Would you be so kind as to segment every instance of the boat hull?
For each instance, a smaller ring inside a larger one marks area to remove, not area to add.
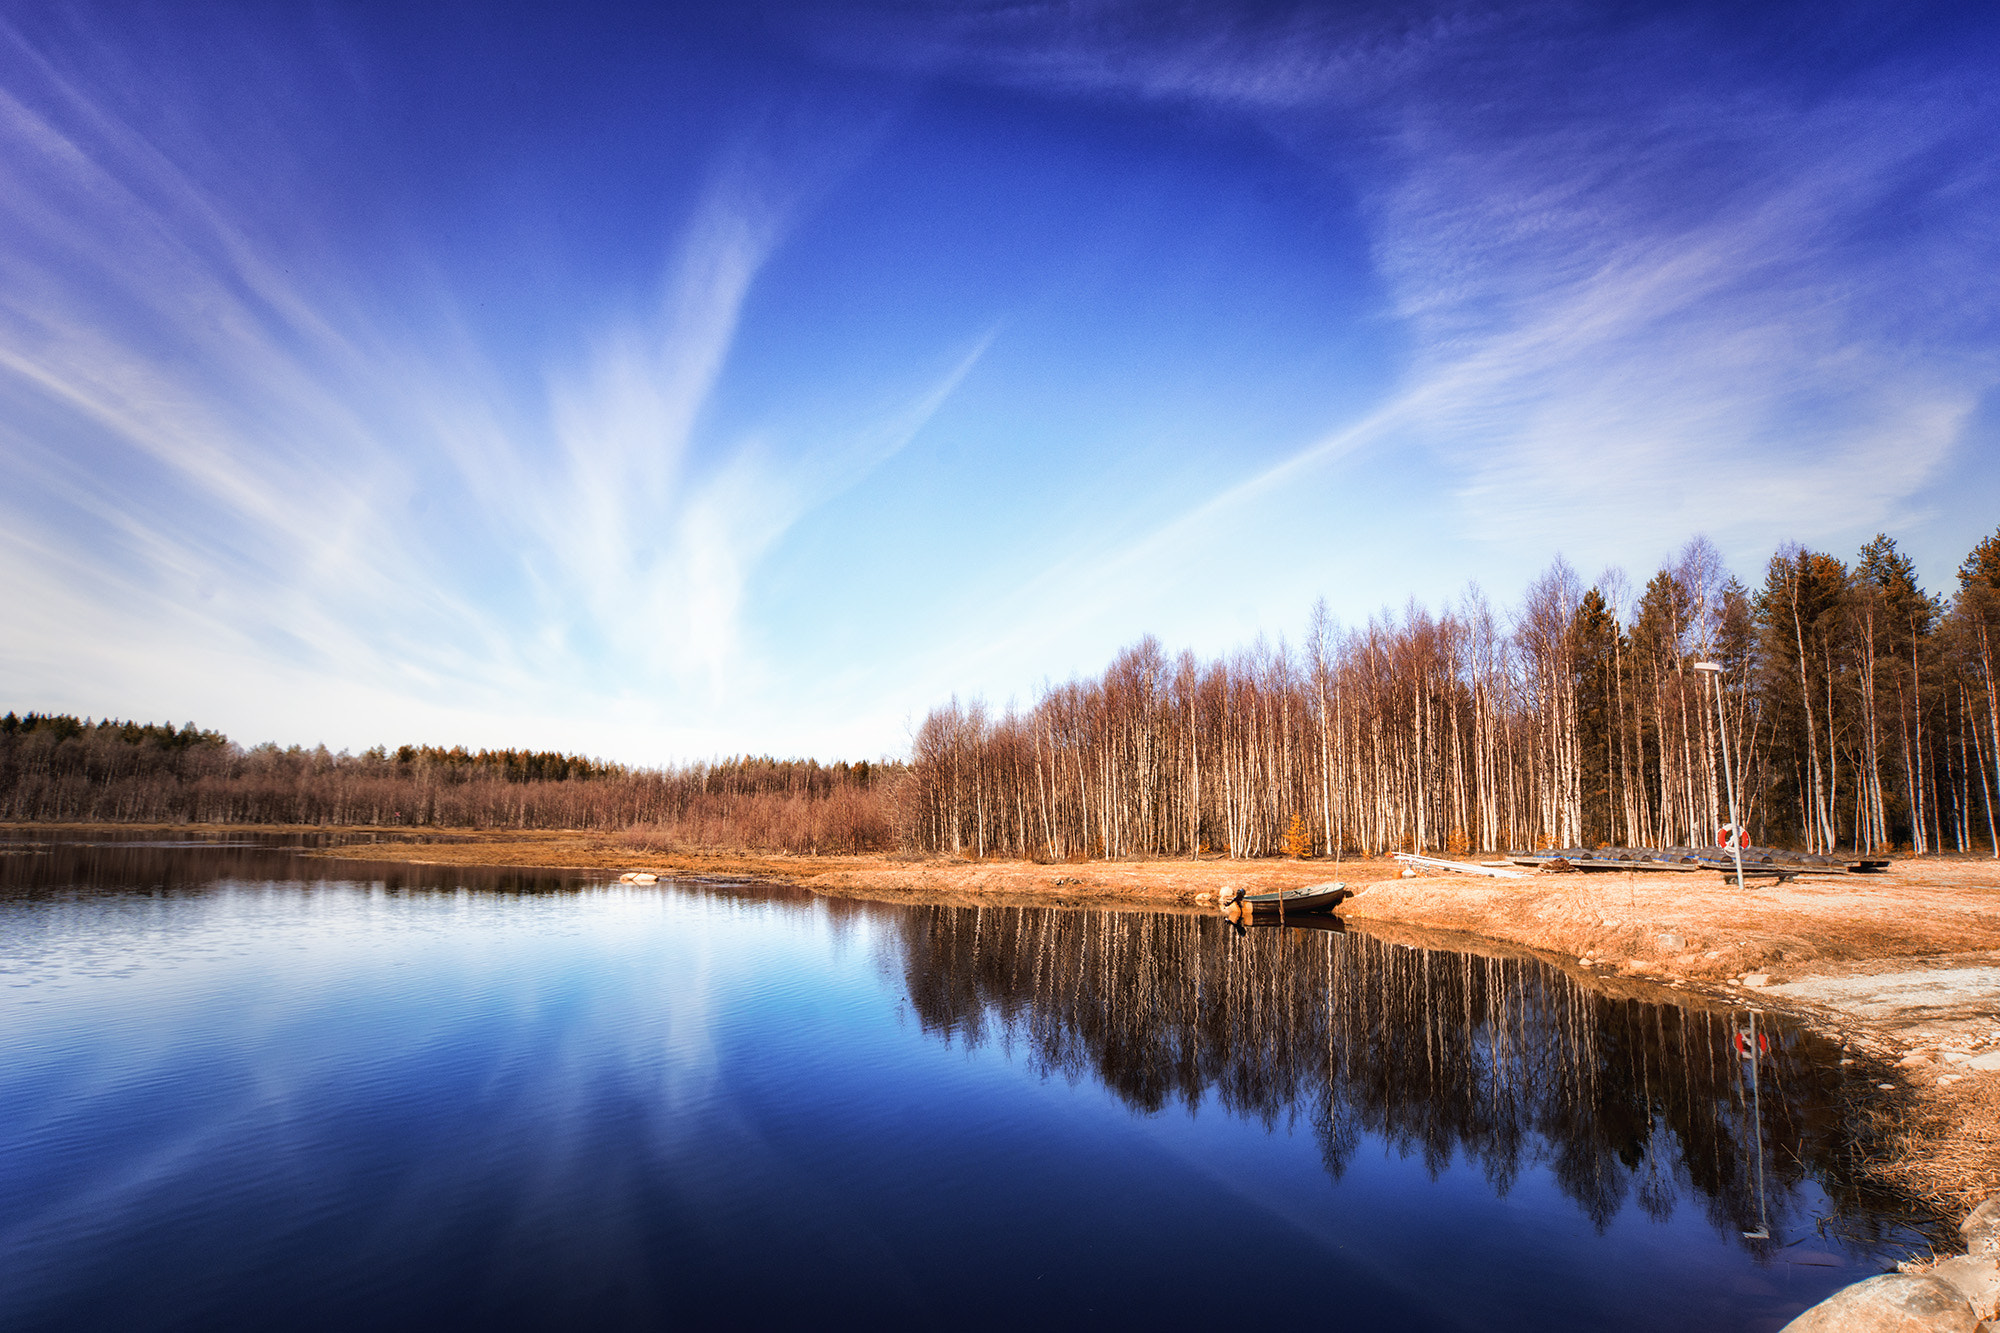
[[[1322,912],[1329,912],[1353,895],[1344,885],[1337,884],[1286,891],[1282,893],[1249,895],[1240,900],[1242,905],[1258,916],[1278,916],[1281,912],[1286,915]]]

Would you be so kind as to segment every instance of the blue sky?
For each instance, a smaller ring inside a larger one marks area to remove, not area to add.
[[[902,752],[911,722],[951,693],[1023,700],[1147,633],[1206,654],[1300,630],[1316,596],[1349,625],[1413,596],[1440,604],[1475,581],[1504,603],[1554,557],[1643,577],[1698,533],[1749,583],[1786,540],[1848,555],[1879,529],[1896,535],[1934,589],[2000,520],[1998,22],[1978,6],[879,4],[606,9],[470,5],[53,7],[0,20],[0,706],[196,721],[249,741],[535,745],[649,763],[745,751],[855,758]]]

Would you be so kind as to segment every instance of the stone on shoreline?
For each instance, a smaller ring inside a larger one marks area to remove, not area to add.
[[[1931,1276],[1950,1285],[1963,1296],[1978,1319],[1989,1320],[2000,1316],[2000,1257],[1989,1254],[1961,1256],[1940,1263],[1931,1270]]]
[[[1956,1286],[1927,1274],[1888,1273],[1850,1286],[1812,1307],[1785,1326],[1781,1333],[1977,1333],[1979,1320]]]
[[[1974,1208],[1962,1222],[1959,1229],[1970,1255],[2000,1254],[2000,1195]]]
[[[1995,1328],[1989,1321],[2000,1320],[2000,1195],[1975,1207],[1959,1226],[1970,1253],[1938,1263],[1924,1272],[1886,1274],[1849,1286],[1797,1316],[1780,1333],[1978,1333]]]

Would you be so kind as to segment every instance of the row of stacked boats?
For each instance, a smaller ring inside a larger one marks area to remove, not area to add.
[[[1737,864],[1735,850],[1720,846],[1647,848],[1615,847],[1585,848],[1581,847],[1509,852],[1508,860],[1523,867],[1588,871],[1683,871],[1716,870],[1734,873]],[[1741,864],[1746,874],[1779,875],[1785,878],[1804,872],[1881,873],[1891,864],[1887,857],[1839,856],[1818,855],[1758,846],[1741,847]]]

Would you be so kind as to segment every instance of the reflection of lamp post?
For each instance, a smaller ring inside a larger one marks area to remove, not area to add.
[[[1755,1149],[1755,1166],[1759,1225],[1756,1231],[1743,1231],[1742,1236],[1748,1240],[1769,1240],[1764,1171],[1764,1151],[1762,1139],[1760,1084],[1761,1038],[1757,1025],[1758,1011],[1751,1010],[1746,1026],[1739,1028],[1737,1037],[1741,1058],[1749,1061],[1752,1098],[1751,1125]]]
[[[1740,826],[1732,772],[1728,752],[1726,719],[1723,708],[1722,689],[1723,668],[1718,664],[1704,661],[1693,663],[1693,670],[1714,677],[1718,722],[1718,740],[1721,747],[1729,805],[1730,824],[1728,841],[1733,853],[1738,888],[1741,893],[1745,888],[1741,855],[1741,845],[1744,834]]]

